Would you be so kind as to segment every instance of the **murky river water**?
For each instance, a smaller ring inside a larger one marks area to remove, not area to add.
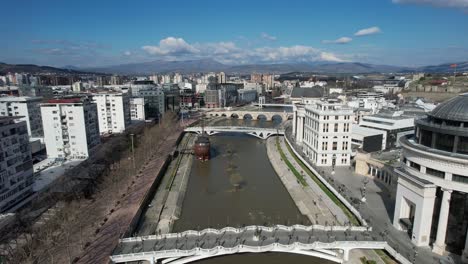
[[[302,216],[285,188],[269,162],[266,151],[265,141],[247,135],[234,134],[230,135],[220,135],[210,137],[212,149],[212,160],[205,162],[194,161],[180,219],[175,222],[174,232],[184,231],[189,229],[218,228],[229,226],[287,224],[309,224],[308,219]],[[244,254],[219,257],[196,262],[205,264],[214,263],[247,263],[332,263],[328,261],[302,255],[279,253],[266,253],[264,254]],[[273,127],[277,125],[272,122],[230,119],[217,122],[216,125],[248,125],[266,127]]]

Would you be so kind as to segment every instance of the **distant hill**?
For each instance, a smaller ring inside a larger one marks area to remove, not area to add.
[[[459,62],[457,63],[449,63],[432,66],[428,66],[420,67],[417,69],[422,72],[434,72],[432,73],[439,72],[452,72],[455,70],[449,66],[453,64],[457,64],[457,69],[456,67],[457,72],[468,72],[468,62]]]
[[[262,73],[308,72],[327,73],[350,73],[354,74],[361,73],[397,72],[409,70],[411,68],[383,65],[377,65],[351,62],[341,63],[328,63],[324,62],[310,63],[292,63],[268,64],[226,65],[211,59],[205,59],[201,60],[175,61],[160,61],[162,60],[140,63],[124,64],[105,67],[80,69],[87,71],[94,71],[119,74],[145,74],[171,72],[191,73],[198,72],[223,71],[229,73],[238,73],[243,74],[255,72]]]
[[[0,63],[0,74],[4,74],[8,72],[29,72],[34,74],[41,73],[67,73],[76,74],[99,73],[130,75],[136,75],[140,74],[147,75],[155,73],[168,73],[175,72],[186,73],[209,72],[216,72],[223,71],[227,73],[245,74],[249,74],[253,72],[262,73],[274,73],[278,74],[292,72],[305,72],[323,74],[357,74],[380,73],[400,73],[421,72],[434,73],[438,72],[442,73],[453,72],[453,68],[450,67],[451,63],[432,66],[414,67],[407,67],[351,62],[332,63],[328,62],[302,63],[262,64],[230,65],[223,64],[213,59],[202,59],[200,60],[172,61],[165,61],[161,60],[139,63],[125,64],[91,68],[79,68],[72,66],[65,66],[61,68],[42,66],[21,64],[17,65]],[[458,62],[457,72],[468,71],[468,62]]]
[[[0,74],[3,75],[7,74],[9,72],[14,72],[18,73],[22,72],[34,74],[45,73],[54,73],[59,74],[57,73],[68,74],[86,74],[88,73],[84,72],[74,69],[65,69],[48,66],[41,66],[30,64],[8,64],[0,62]]]
[[[199,72],[222,71],[229,67],[212,59],[203,59],[201,60],[173,61],[166,61],[160,60],[140,63],[136,63],[116,65],[104,67],[81,69],[88,71],[100,72],[118,74],[149,74],[163,72],[175,72],[186,73]]]

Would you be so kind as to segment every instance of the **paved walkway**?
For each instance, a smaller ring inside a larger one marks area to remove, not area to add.
[[[422,247],[415,247],[411,242],[410,238],[407,233],[396,230],[392,225],[393,217],[394,203],[388,190],[381,184],[368,177],[355,174],[351,168],[341,168],[337,167],[333,176],[331,168],[315,167],[325,179],[337,189],[340,186],[344,186],[344,190],[341,192],[348,200],[353,202],[362,198],[361,189],[363,186],[363,179],[370,180],[366,186],[366,202],[359,205],[354,203],[364,219],[369,219],[368,224],[372,227],[375,234],[384,234],[390,245],[401,254],[413,262],[415,255],[416,255],[415,263],[422,264],[439,263],[441,257],[433,253],[430,248]],[[298,152],[302,153],[299,149]]]
[[[137,232],[138,236],[154,235],[159,233],[163,234],[171,231],[173,220],[179,217],[189,177],[193,159],[192,155],[188,154],[180,154],[182,159],[179,166],[176,159],[171,162],[166,171],[152,199],[149,203],[148,207],[142,216],[140,221],[140,225]],[[178,147],[179,153],[185,149],[191,149],[196,138],[195,136],[186,133],[184,140],[189,140],[187,147],[182,141]],[[174,179],[171,177],[175,170],[177,171]],[[166,187],[171,185],[171,180],[173,180],[170,190]]]
[[[311,223],[318,224],[325,224],[325,221],[331,225],[333,221],[336,221],[334,215],[328,206],[328,204],[324,202],[321,192],[317,192],[310,186],[315,186],[315,183],[308,183],[309,185],[304,187],[299,183],[292,171],[290,171],[286,164],[281,158],[280,154],[277,149],[276,142],[276,137],[269,137],[266,144],[268,157],[273,167],[302,214],[308,217]],[[299,168],[298,164],[296,164],[292,157],[287,155],[289,154],[284,144],[283,140],[279,140],[282,142],[281,147],[291,163],[297,168]],[[345,221],[340,222],[344,223]]]

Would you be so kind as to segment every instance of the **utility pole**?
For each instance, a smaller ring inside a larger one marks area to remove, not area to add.
[[[134,133],[130,134],[131,138],[131,144],[132,158],[133,168],[135,171],[135,161],[134,146],[134,134],[132,134]]]

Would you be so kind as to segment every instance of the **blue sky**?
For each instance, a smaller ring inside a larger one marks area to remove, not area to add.
[[[78,0],[19,0],[2,2],[2,19],[5,23],[0,41],[0,61],[11,63],[29,63],[58,66],[70,65],[79,66],[98,66],[157,60],[177,60],[210,58],[229,64],[299,62],[334,61],[354,61],[381,64],[415,66],[468,60],[468,0],[332,0],[316,1],[298,0],[274,1],[238,0],[234,1],[186,0],[134,0],[130,1]]]

